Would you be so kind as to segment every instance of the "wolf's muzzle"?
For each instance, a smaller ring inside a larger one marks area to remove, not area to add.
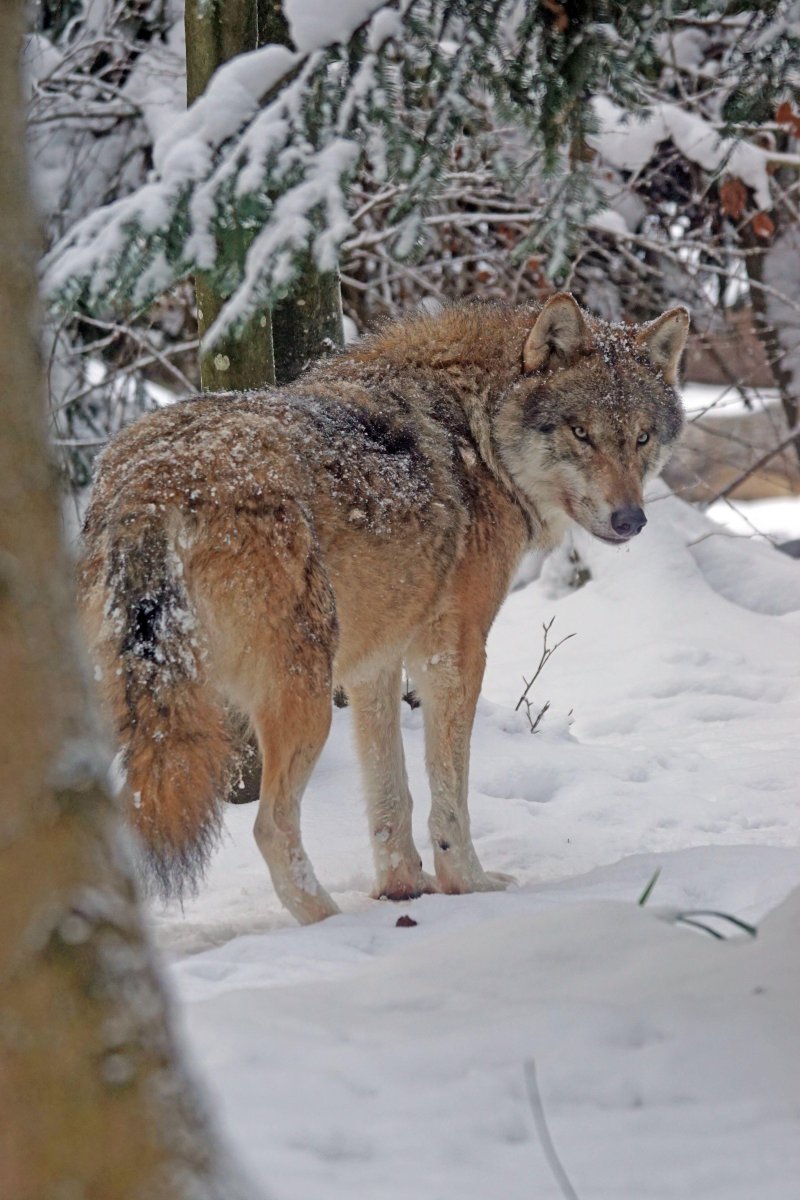
[[[628,538],[637,535],[648,521],[640,506],[627,505],[615,510],[610,517],[610,524],[616,536]]]

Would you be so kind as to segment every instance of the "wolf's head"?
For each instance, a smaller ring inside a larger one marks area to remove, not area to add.
[[[682,408],[676,388],[679,361],[686,341],[690,321],[686,309],[674,308],[646,326],[634,327],[607,324],[583,313],[571,295],[564,293],[552,297],[538,314],[520,349],[520,375],[504,396],[496,415],[496,434],[503,459],[517,486],[532,500],[545,518],[556,521],[564,513],[597,537],[612,543],[622,543],[639,533],[647,521],[642,508],[643,483],[662,468],[682,428]]]

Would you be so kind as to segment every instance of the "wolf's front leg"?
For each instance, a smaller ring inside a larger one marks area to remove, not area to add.
[[[356,737],[363,777],[377,878],[377,896],[395,900],[408,899],[437,889],[435,881],[423,871],[420,856],[413,841],[411,825],[412,803],[405,766],[400,727],[401,668],[398,662],[388,667],[371,680],[348,688],[348,693],[354,712]]]
[[[426,756],[432,803],[429,823],[437,881],[442,891],[450,894],[503,889],[515,881],[512,876],[483,870],[472,843],[468,807],[468,777],[470,738],[485,665],[484,640],[478,631],[460,631],[448,649],[441,626],[439,632],[425,639],[426,655],[417,660],[414,667],[414,682],[422,700],[426,742]]]

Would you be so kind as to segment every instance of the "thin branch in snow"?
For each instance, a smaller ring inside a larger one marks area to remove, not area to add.
[[[524,705],[529,724],[531,733],[535,733],[543,717],[550,707],[550,700],[546,702],[534,719],[531,715],[533,705],[528,697],[531,688],[552,656],[561,645],[575,636],[575,633],[567,635],[552,646],[548,648],[548,636],[556,618],[552,617],[549,622],[543,624],[543,647],[541,656],[535,671],[530,680],[526,680],[523,675],[524,690],[516,704],[515,711],[519,711]]]
[[[546,1160],[566,1200],[580,1200],[559,1158],[550,1134],[539,1089],[534,1059],[530,1059],[523,1066],[528,1097],[535,1125]]]

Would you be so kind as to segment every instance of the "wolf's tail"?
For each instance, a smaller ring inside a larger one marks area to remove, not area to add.
[[[208,679],[208,658],[197,616],[186,588],[183,566],[160,519],[137,515],[106,527],[98,581],[102,596],[102,617],[95,635],[102,685],[115,721],[131,799],[131,820],[141,837],[145,853],[145,884],[162,896],[182,895],[194,889],[219,833],[222,803],[228,787],[233,749],[224,711]]]

